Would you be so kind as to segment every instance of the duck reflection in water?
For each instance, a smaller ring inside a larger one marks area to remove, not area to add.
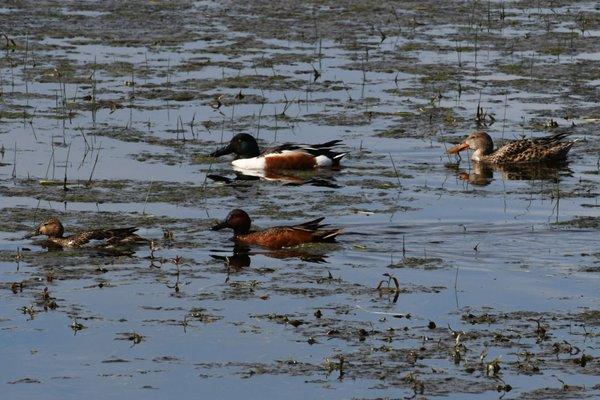
[[[293,249],[289,248],[285,249],[280,249],[265,251],[252,251],[250,247],[246,245],[235,243],[232,254],[227,256],[216,254],[209,255],[214,259],[222,261],[232,270],[240,270],[249,267],[251,264],[251,256],[263,256],[283,260],[296,258],[306,262],[315,263],[327,263],[327,254],[312,252],[308,249]],[[320,248],[321,253],[324,250]]]
[[[447,169],[454,172],[458,179],[469,183],[475,186],[488,186],[494,179],[494,172],[499,173],[502,180],[528,181],[543,181],[558,182],[561,176],[570,176],[572,172],[566,163],[554,164],[549,165],[541,163],[533,164],[511,165],[493,165],[472,161],[469,169],[460,168],[460,164],[456,163],[449,163],[445,165]]]
[[[214,181],[232,185],[243,183],[249,183],[262,180],[264,181],[277,182],[287,186],[296,186],[309,185],[319,187],[340,188],[341,186],[337,184],[334,176],[331,170],[291,171],[275,171],[265,170],[247,169],[234,166],[233,169],[235,174],[234,178],[216,174],[210,174],[206,177]]]

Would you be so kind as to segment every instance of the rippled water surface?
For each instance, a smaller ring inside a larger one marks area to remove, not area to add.
[[[0,65],[0,293],[0,383],[4,399],[132,398],[159,399],[175,397],[248,398],[596,398],[600,396],[599,326],[600,129],[600,10],[595,2],[497,1],[441,2],[197,2],[180,0],[167,2],[10,1],[0,8],[2,31]],[[216,159],[207,155],[240,131],[254,134],[262,146],[286,142],[316,143],[340,138],[347,153],[341,170],[257,180],[237,180],[228,158]],[[512,170],[483,168],[444,154],[447,148],[475,129],[486,129],[495,141],[568,132],[576,141],[565,167]],[[258,228],[324,217],[330,225],[345,230],[336,243],[273,251],[252,247],[249,254],[235,255],[230,232],[209,230],[233,208],[245,208]],[[69,233],[92,227],[139,226],[139,233],[156,243],[127,253],[107,254],[95,248],[51,251],[23,236],[46,217],[59,216]]]

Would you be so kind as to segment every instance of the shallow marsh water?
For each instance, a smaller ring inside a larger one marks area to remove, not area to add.
[[[430,398],[595,398],[600,396],[599,325],[600,218],[599,117],[600,10],[595,2],[446,2],[443,10],[438,2],[288,2],[276,6],[268,2],[76,2],[9,2],[0,9],[0,24],[7,35],[0,64],[0,341],[2,394],[9,399],[98,397],[147,399],[197,395],[222,398]],[[289,141],[310,143],[340,138],[348,152],[341,171],[319,177],[332,180],[339,188],[260,181],[213,182],[206,174],[235,177],[227,159],[217,160],[205,156],[237,132],[252,132],[264,145]],[[444,155],[445,148],[475,129],[478,104],[489,116],[482,121],[495,140],[568,131],[578,140],[564,169],[545,171],[482,171]],[[208,230],[233,207],[245,208],[260,227],[323,216],[345,230],[337,244],[276,253],[252,248],[249,265],[238,269],[210,256],[232,256],[230,234]],[[161,248],[117,256],[88,251],[49,252],[22,236],[48,215],[58,215],[71,232],[91,226],[139,226],[141,235],[154,239]],[[164,238],[162,227],[172,231],[173,239]],[[68,191],[62,188],[66,168]]]

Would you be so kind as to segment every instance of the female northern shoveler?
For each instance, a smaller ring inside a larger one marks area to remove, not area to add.
[[[212,227],[212,230],[219,230],[225,228],[230,228],[234,230],[234,238],[237,243],[252,245],[258,245],[272,249],[276,249],[295,246],[306,243],[313,242],[333,242],[337,236],[341,233],[340,229],[323,230],[324,225],[319,225],[324,217],[293,226],[278,226],[255,232],[250,232],[251,220],[248,214],[244,211],[240,209],[235,209],[229,213],[226,219],[222,222]]]
[[[64,237],[64,228],[60,221],[56,218],[52,218],[41,223],[33,232],[26,235],[25,238],[29,238],[40,235],[44,235],[48,237],[46,243],[47,245],[64,248],[74,248],[79,247],[93,240],[104,240],[104,247],[112,247],[136,245],[148,243],[148,240],[141,237],[134,233],[138,228],[132,227],[112,229],[100,229],[84,231],[79,233]]]
[[[327,167],[336,168],[340,166],[340,160],[348,153],[340,153],[332,151],[331,148],[339,144],[341,140],[335,140],[320,144],[312,145],[303,145],[287,143],[282,145],[265,149],[261,152],[255,139],[251,134],[241,133],[234,136],[228,145],[213,152],[210,156],[217,157],[233,153],[237,156],[232,163],[235,166],[245,169],[284,170],[307,170],[317,168]]]
[[[549,137],[528,139],[520,139],[511,141],[494,151],[492,138],[485,132],[480,131],[472,134],[463,142],[454,146],[446,151],[450,154],[456,154],[465,149],[469,148],[475,150],[471,158],[474,161],[496,164],[539,163],[557,163],[565,160],[570,149],[574,143],[573,141],[561,141],[568,133],[559,133]]]

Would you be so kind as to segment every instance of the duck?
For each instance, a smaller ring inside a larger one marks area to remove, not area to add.
[[[243,169],[252,170],[310,170],[320,168],[339,168],[341,159],[349,153],[343,152],[335,152],[331,149],[340,144],[342,140],[334,140],[320,144],[308,145],[285,143],[281,145],[267,148],[260,151],[257,141],[252,135],[245,133],[240,133],[235,135],[227,146],[218,149],[209,155],[213,157],[218,157],[229,154],[234,153],[236,158],[231,162],[233,166]]]
[[[494,147],[492,139],[486,132],[481,131],[477,131],[468,136],[466,140],[454,146],[447,150],[447,154],[457,154],[461,151],[468,149],[474,150],[470,160],[492,164],[510,164],[543,163],[549,164],[564,162],[569,151],[575,142],[562,140],[569,134],[564,132],[547,137],[526,139],[519,139],[510,141],[494,151]]]
[[[58,218],[51,218],[38,225],[36,229],[25,236],[25,238],[30,238],[42,235],[47,235],[46,246],[62,248],[78,248],[88,243],[93,240],[101,240],[105,242],[101,246],[106,248],[137,245],[149,243],[148,240],[139,236],[135,232],[139,229],[135,227],[131,227],[111,229],[100,229],[88,230],[73,234],[68,236],[64,236],[64,228],[61,222]]]
[[[251,218],[244,210],[238,209],[234,209],[227,216],[225,220],[213,226],[211,229],[216,231],[226,228],[233,229],[235,244],[254,245],[258,245],[270,249],[278,249],[292,247],[307,243],[324,242],[334,242],[337,236],[342,233],[342,229],[323,229],[326,225],[319,224],[325,219],[322,217],[296,225],[286,226],[277,226],[258,231],[251,231]]]

